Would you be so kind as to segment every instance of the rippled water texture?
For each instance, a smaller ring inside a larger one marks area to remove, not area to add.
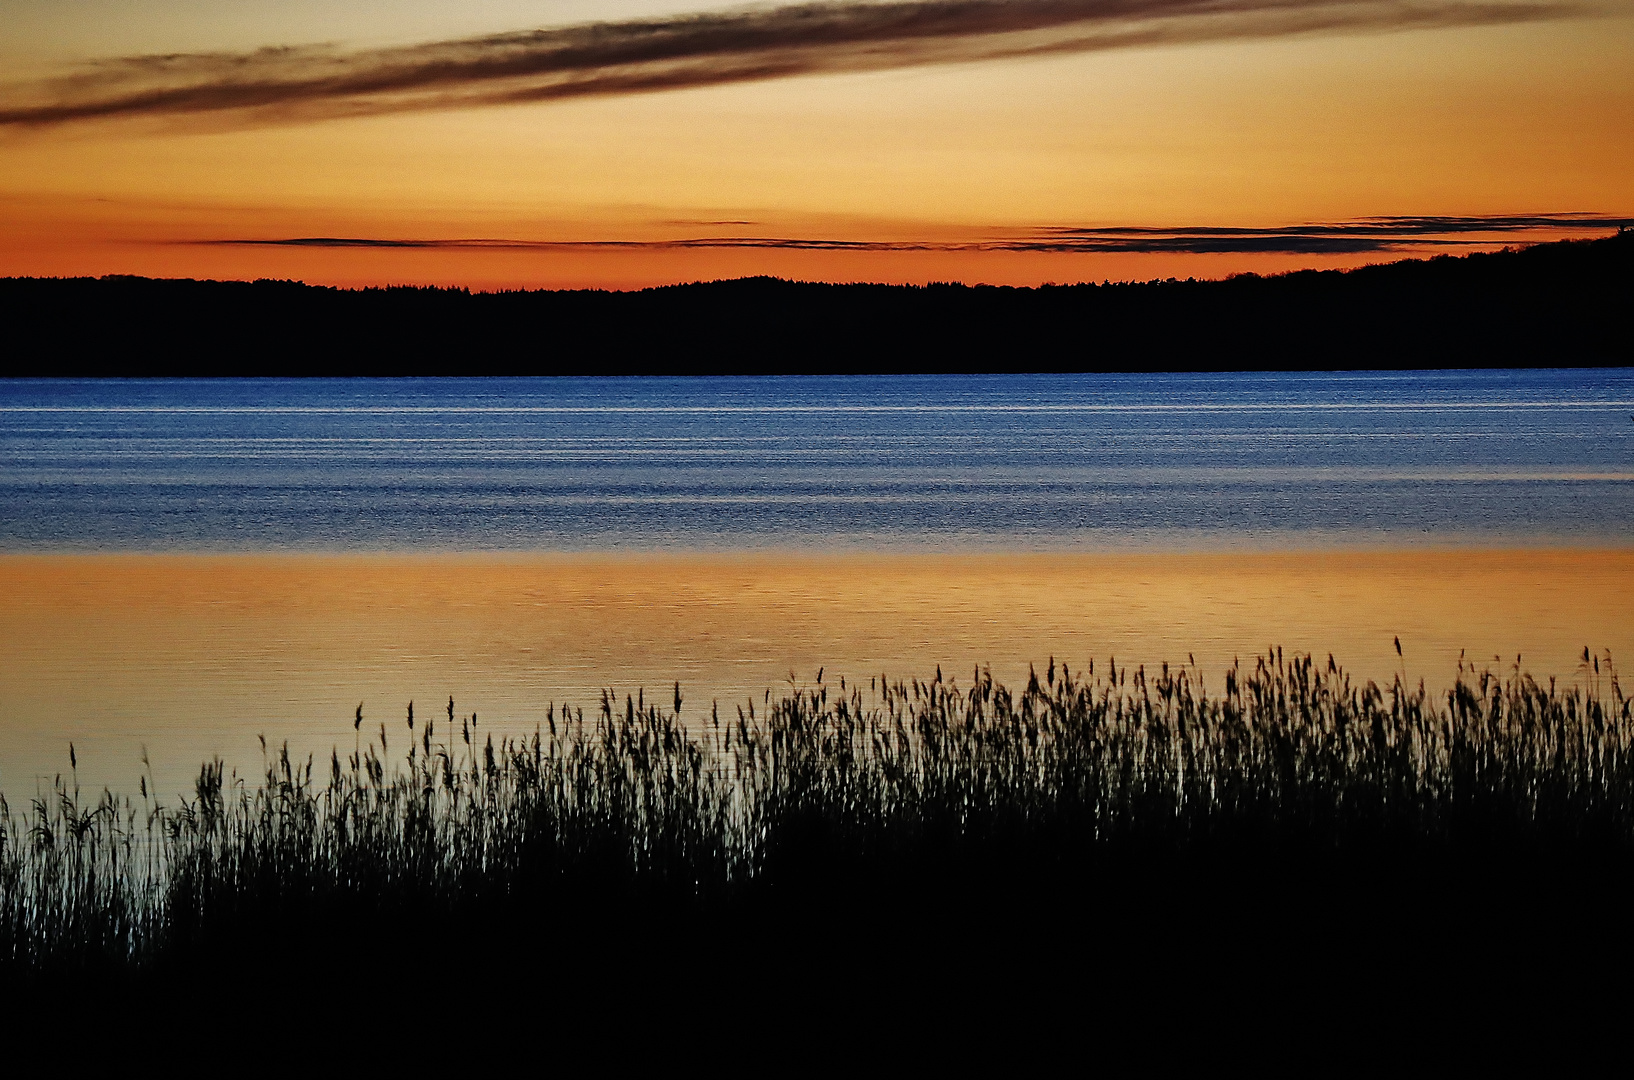
[[[1634,528],[1634,370],[1596,371],[641,380],[148,382],[26,382],[0,385],[0,550],[554,550],[617,551],[776,548],[1202,549],[1337,546],[1622,544]]]
[[[146,745],[162,792],[180,792],[208,755],[254,770],[260,734],[319,755],[351,742],[354,709],[400,732],[407,701],[436,716],[451,695],[495,732],[530,731],[551,701],[594,709],[601,687],[655,690],[665,703],[679,679],[693,720],[796,679],[947,674],[966,682],[974,663],[1023,681],[1030,661],[1197,662],[1216,689],[1224,666],[1273,644],[1335,656],[1361,678],[1450,680],[1462,649],[1475,661],[1579,678],[1583,648],[1634,658],[1634,371],[1391,374],[426,382],[0,382],[0,787],[16,802],[63,768],[73,739],[86,783],[132,789]]]

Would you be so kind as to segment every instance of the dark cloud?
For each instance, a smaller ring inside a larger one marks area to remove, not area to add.
[[[818,3],[572,26],[389,49],[347,52],[325,47],[279,47],[249,53],[148,56],[93,62],[65,77],[11,85],[0,91],[0,126],[37,127],[114,118],[216,116],[216,123],[278,122],[632,93],[815,74],[1101,50],[1153,44],[1333,32],[1498,24],[1567,18],[1595,10],[1579,0],[1031,0],[897,0],[877,3]]]
[[[1190,253],[1342,254],[1426,251],[1493,243],[1495,238],[1510,234],[1591,231],[1634,226],[1634,220],[1585,212],[1529,215],[1376,217],[1264,229],[1240,227],[1120,227],[1102,228],[1058,227],[1007,238],[961,241],[874,241],[742,236],[708,237],[645,241],[540,241],[493,239],[420,240],[312,237],[280,239],[238,239],[203,241],[214,245],[476,249],[632,249],[667,250],[751,248],[867,252],[968,251],[1072,253]]]
[[[1329,254],[1414,251],[1492,243],[1496,234],[1607,229],[1634,225],[1634,220],[1589,213],[1559,213],[1555,214],[1454,216],[1388,216],[1260,229],[1241,227],[1214,227],[1160,228],[1154,227],[1050,228],[1031,250],[1152,252]]]

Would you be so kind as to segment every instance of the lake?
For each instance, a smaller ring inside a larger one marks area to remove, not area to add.
[[[0,384],[0,787],[16,800],[65,767],[71,739],[86,783],[133,788],[145,745],[163,791],[182,790],[204,756],[254,768],[258,734],[327,756],[362,701],[368,722],[401,725],[405,704],[439,715],[450,696],[497,731],[530,730],[547,702],[594,706],[601,688],[654,690],[666,704],[678,679],[691,720],[801,680],[930,674],[939,664],[964,681],[976,663],[1024,680],[1028,662],[1198,662],[1207,676],[1270,645],[1334,655],[1362,678],[1450,680],[1459,657],[1576,678],[1583,650],[1634,655],[1634,369],[1581,371],[606,380],[32,381]]]

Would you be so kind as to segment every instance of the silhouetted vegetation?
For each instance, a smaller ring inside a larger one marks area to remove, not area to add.
[[[327,977],[352,1010],[403,985],[466,983],[604,1017],[681,1011],[705,1024],[786,1023],[827,1010],[931,1011],[958,1025],[1006,1008],[1142,1010],[1274,1011],[1280,1024],[1366,997],[1367,1008],[1452,1014],[1462,994],[1547,980],[1561,1002],[1563,973],[1615,967],[1630,955],[1626,905],[1634,857],[1634,715],[1609,662],[1586,653],[1573,687],[1465,667],[1442,699],[1402,683],[1357,686],[1331,661],[1269,652],[1208,688],[1195,667],[1074,672],[1053,663],[1015,691],[977,670],[971,681],[815,683],[726,716],[685,712],[679,686],[668,706],[605,694],[596,715],[552,707],[532,738],[493,740],[473,713],[358,721],[355,748],[315,763],[273,751],[258,786],[246,787],[216,762],[203,766],[192,798],[174,806],[106,793],[87,800],[70,777],[23,810],[0,807],[0,986],[183,993],[233,971],[265,995]]]
[[[129,278],[2,280],[0,302],[14,370],[37,374],[297,373],[301,374],[723,372],[899,372],[965,370],[1183,370],[1595,365],[1630,363],[1627,298],[1634,293],[1634,230],[1607,239],[1551,243],[1496,253],[1409,260],[1346,271],[1305,271],[1268,277],[1040,287],[834,285],[754,278],[617,293],[591,290],[472,293],[461,289],[405,288],[343,290],[285,281],[223,282]]]

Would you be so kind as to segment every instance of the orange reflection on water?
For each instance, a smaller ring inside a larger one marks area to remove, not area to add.
[[[652,555],[370,556],[8,556],[0,563],[0,787],[15,799],[33,793],[36,777],[65,769],[67,742],[75,741],[86,783],[134,789],[141,746],[148,746],[162,791],[182,790],[202,759],[217,753],[238,766],[258,766],[257,734],[324,756],[345,737],[361,700],[369,730],[399,732],[409,699],[420,716],[443,716],[448,697],[494,732],[531,731],[551,701],[593,710],[601,687],[654,690],[664,704],[680,680],[688,719],[706,718],[713,698],[735,716],[734,704],[826,669],[826,680],[929,675],[938,665],[963,683],[980,663],[1002,680],[1025,680],[1028,664],[1058,657],[1080,671],[1116,655],[1119,664],[1197,661],[1212,688],[1233,659],[1273,646],[1335,658],[1360,677],[1385,681],[1400,669],[1435,686],[1450,682],[1460,652],[1507,669],[1518,654],[1533,673],[1574,678],[1584,647],[1634,657],[1634,551],[1447,551],[1267,554]]]

